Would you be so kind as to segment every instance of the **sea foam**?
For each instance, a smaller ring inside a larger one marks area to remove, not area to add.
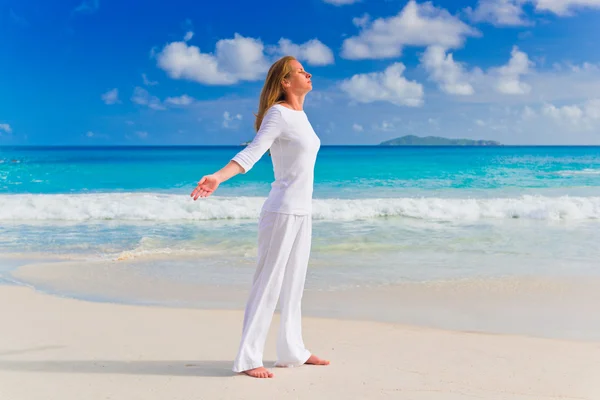
[[[34,194],[0,195],[0,221],[83,221],[104,220],[127,221],[171,221],[191,220],[258,219],[264,197],[224,197],[214,196],[194,201],[188,194],[129,193],[68,194]],[[600,220],[600,197],[578,197],[566,196],[554,197],[525,195],[520,197],[502,198],[455,198],[421,197],[354,199],[313,199],[313,218],[321,220],[354,220],[387,217],[404,217],[425,220],[447,220],[452,221],[490,219],[510,219],[515,218],[545,220]]]

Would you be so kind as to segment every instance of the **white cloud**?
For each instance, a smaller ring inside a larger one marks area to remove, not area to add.
[[[524,81],[525,79],[530,80],[536,76],[535,65],[529,58],[527,54],[519,50],[517,46],[513,46],[509,60],[505,65],[489,68],[486,72],[477,67],[467,70],[463,64],[455,61],[451,52],[447,54],[443,48],[432,46],[421,56],[421,63],[430,74],[430,79],[437,82],[441,90],[449,94],[466,95],[473,95],[477,92],[490,94],[497,93],[504,95],[517,95],[522,96],[532,93],[533,85]]]
[[[126,120],[125,123],[130,126],[134,125],[135,124],[134,122],[130,120]]]
[[[146,139],[148,136],[148,132],[144,131],[136,131],[135,133],[138,137],[142,139]]]
[[[594,129],[600,127],[600,98],[592,99],[584,103],[559,106],[558,107],[552,104],[545,104],[541,110],[541,114],[551,118],[557,122],[563,124],[567,124],[577,128],[588,129]]]
[[[471,103],[512,106],[519,106],[519,111],[515,117],[520,119],[524,106],[538,105],[544,103],[565,104],[581,102],[591,98],[596,98],[600,92],[600,66],[590,63],[574,65],[564,63],[559,65],[556,64],[550,68],[532,67],[533,63],[527,62],[528,68],[510,70],[511,63],[509,60],[506,64],[484,70],[477,67],[471,68],[463,68],[464,76],[476,92],[470,96],[457,96],[454,100],[464,103]],[[519,72],[528,71],[524,74],[514,74],[515,70]],[[529,60],[528,56],[524,54],[521,58]],[[513,60],[512,68],[516,64]]]
[[[84,0],[79,6],[74,9],[73,9],[72,13],[78,13],[91,14],[96,12],[99,8],[99,0]]]
[[[575,102],[597,97],[600,92],[600,68],[596,65],[588,63],[584,63],[580,66],[575,65],[557,66],[552,70],[535,71],[530,75],[528,81],[535,89],[536,97],[548,102],[560,102],[562,103]]]
[[[569,65],[569,68],[574,72],[600,72],[600,68],[598,65],[587,62],[584,62],[581,66],[577,65]],[[562,67],[559,65],[555,66],[559,69]]]
[[[559,107],[550,104],[544,106],[542,111],[544,115],[550,116],[556,119],[563,119],[575,123],[579,121],[583,117],[584,113],[580,107],[575,105],[570,105]]]
[[[560,16],[565,16],[572,15],[575,9],[592,8],[600,8],[600,0],[532,0],[535,2],[537,11],[549,11],[554,13]]]
[[[387,132],[396,130],[395,129],[395,125],[391,122],[385,120],[380,123],[373,124],[372,127],[374,130]]]
[[[456,48],[461,46],[467,36],[479,36],[478,32],[444,9],[434,7],[430,2],[419,4],[412,0],[397,15],[387,18],[379,18],[372,22],[358,21],[365,24],[359,35],[344,40],[342,50],[342,56],[349,59],[370,59],[399,57],[404,46],[425,46],[438,45],[448,48]]]
[[[477,119],[473,122],[477,125],[482,127],[486,125],[484,121],[480,119]]]
[[[86,138],[91,139],[109,139],[109,136],[105,134],[95,132],[91,131],[87,131],[84,135]]]
[[[531,103],[523,107],[508,107],[511,111],[506,113],[504,117],[496,118],[498,122],[506,124],[508,129],[502,134],[512,137],[510,142],[528,144],[559,144],[600,145],[600,101],[596,93],[596,97],[573,102],[541,102]],[[506,139],[505,143],[510,143]]]
[[[188,31],[185,35],[184,37],[184,41],[186,42],[190,40],[191,40],[194,34],[192,31]]]
[[[109,105],[114,104],[120,102],[118,98],[118,90],[119,89],[115,88],[111,90],[110,90],[102,95],[101,97],[105,104]]]
[[[525,4],[530,3],[534,5],[536,12],[550,12],[560,16],[569,16],[574,14],[575,10],[589,8],[600,8],[600,0],[479,0],[476,8],[467,7],[465,11],[470,18],[476,22],[489,22],[497,26],[520,26],[533,24],[526,17],[523,7]]]
[[[489,132],[496,126],[496,133],[489,139],[496,139],[507,144],[579,144],[583,145],[600,144],[600,98],[595,97],[590,99],[573,102],[532,102],[524,106],[516,107],[491,107],[485,112],[481,114],[474,110],[482,119],[486,120],[486,129],[481,132]]]
[[[12,134],[12,129],[10,125],[6,123],[0,123],[0,131],[3,131],[10,134],[11,132]]]
[[[369,15],[365,13],[362,17],[356,17],[352,19],[353,24],[358,27],[363,28],[367,26],[370,21],[370,17]]]
[[[354,123],[352,127],[353,130],[357,132],[362,132],[364,129],[362,125],[355,123]]]
[[[334,63],[334,56],[332,50],[317,39],[313,39],[301,44],[295,44],[286,38],[281,38],[277,45],[265,46],[261,40],[242,36],[236,33],[233,39],[221,39],[216,44],[214,53],[202,53],[198,47],[189,45],[185,42],[175,42],[167,44],[157,55],[157,65],[166,72],[173,79],[186,79],[209,85],[230,85],[243,81],[255,81],[263,78],[274,59],[270,56],[292,55],[301,61],[305,61],[311,65],[328,65]]]
[[[149,92],[145,89],[140,87],[136,87],[130,101],[136,104],[146,106],[155,110],[166,110],[166,105],[175,106],[188,106],[196,102],[196,99],[186,94],[179,96],[175,96],[167,97],[163,102],[157,97],[149,94]]]
[[[135,87],[134,92],[131,98],[131,101],[139,105],[143,105],[155,110],[164,110],[166,109],[158,97],[150,95],[146,90],[140,87]]]
[[[490,93],[496,92],[505,95],[525,95],[532,92],[532,85],[523,81],[523,77],[530,76],[536,73],[533,69],[534,64],[529,58],[527,54],[519,50],[517,46],[513,46],[510,59],[505,65],[489,68],[486,72],[477,67],[467,71],[462,64],[454,61],[452,53],[446,54],[443,48],[433,46],[428,48],[421,58],[421,62],[430,75],[430,79],[438,82],[440,89],[446,93],[464,95],[473,95],[477,92]]]
[[[334,60],[334,56],[331,49],[318,40],[314,39],[310,40],[303,44],[299,45],[292,43],[289,39],[281,38],[278,43],[279,47],[277,51],[281,54],[294,56],[296,58],[301,61],[305,61],[309,64],[319,66],[333,64]]]
[[[164,102],[168,104],[182,106],[186,106],[192,104],[195,100],[195,99],[185,94],[184,95],[177,97],[167,97]]]
[[[345,5],[353,4],[358,2],[362,0],[322,0],[326,3],[338,6]]]
[[[269,67],[268,63],[263,54],[264,46],[260,40],[244,37],[236,33],[233,39],[223,39],[216,42],[215,54],[203,53],[195,46],[189,46],[184,42],[174,42],[166,45],[157,56],[158,66],[167,72],[170,77],[176,79],[186,79],[210,85],[230,85],[242,81],[252,81],[260,79]]]
[[[231,114],[227,111],[226,110],[223,114],[223,119],[222,126],[225,128],[234,128],[238,125],[234,123],[237,121],[241,121],[242,119],[242,115],[240,114],[233,115]]]
[[[520,26],[529,25],[530,23],[526,18],[525,13],[522,7],[525,0],[479,0],[476,8],[467,7],[465,10],[468,16],[475,22],[489,22],[497,26]]]
[[[530,67],[534,65],[529,59],[526,53],[522,52],[515,45],[511,52],[511,58],[507,65],[497,68],[493,68],[490,70],[490,74],[498,78],[495,87],[498,92],[505,94],[528,94],[531,90],[531,86],[521,81],[520,76],[530,73]]]
[[[400,63],[394,63],[387,68],[382,72],[377,72],[365,74],[357,74],[348,79],[341,82],[341,89],[347,93],[353,100],[363,103],[369,103],[377,101],[385,101],[400,106],[422,106],[424,97],[423,86],[415,81],[408,81],[403,75],[405,68],[404,64]]]
[[[153,86],[158,84],[158,82],[157,81],[153,81],[149,80],[146,74],[144,72],[142,75],[143,81],[146,86]]]
[[[439,46],[429,46],[422,56],[421,61],[426,70],[430,73],[431,79],[438,83],[441,90],[449,94],[464,95],[471,95],[475,92],[472,86],[468,81],[468,75],[464,70],[462,65],[454,61],[452,53],[446,54],[445,49]]]

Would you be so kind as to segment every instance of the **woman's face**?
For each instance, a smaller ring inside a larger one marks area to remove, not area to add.
[[[305,71],[301,63],[296,60],[290,60],[290,66],[292,70],[289,75],[284,81],[284,87],[286,90],[288,92],[296,94],[305,94],[312,90],[311,74]]]

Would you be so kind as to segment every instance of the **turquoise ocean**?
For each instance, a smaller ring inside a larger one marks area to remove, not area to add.
[[[318,315],[345,315],[344,307],[320,308],[316,296],[362,290],[372,294],[400,288],[390,296],[421,306],[446,303],[467,293],[497,295],[501,302],[538,293],[536,299],[556,299],[556,281],[564,294],[567,282],[589,283],[600,277],[600,147],[429,147],[323,146],[319,152],[315,172],[312,256],[307,279],[307,310]],[[272,163],[266,153],[250,172],[223,183],[213,196],[195,201],[189,196],[199,178],[224,166],[242,146],[215,147],[0,147],[0,283],[26,285],[59,295],[118,302],[201,307],[209,303],[206,293],[239,293],[232,303],[224,296],[215,306],[241,308],[253,274],[256,251],[257,219],[273,178]],[[419,318],[399,306],[396,313],[379,319],[419,323]],[[518,304],[509,309],[487,308],[514,318]],[[432,294],[423,301],[418,285],[425,285]],[[494,318],[481,316],[476,321],[489,321],[485,327],[494,330]],[[361,312],[353,295],[347,302],[355,312]],[[583,296],[577,307],[584,307],[591,298]],[[581,317],[580,333],[586,329],[586,317]],[[440,321],[439,313],[423,322]],[[585,293],[578,285],[571,293]],[[364,315],[373,315],[372,309],[364,308]],[[574,298],[567,295],[559,305]]]

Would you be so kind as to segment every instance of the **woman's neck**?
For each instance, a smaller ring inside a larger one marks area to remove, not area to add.
[[[305,95],[303,95],[299,96],[291,94],[293,95],[286,96],[285,101],[284,99],[283,104],[289,108],[299,111],[303,110],[303,106]]]

